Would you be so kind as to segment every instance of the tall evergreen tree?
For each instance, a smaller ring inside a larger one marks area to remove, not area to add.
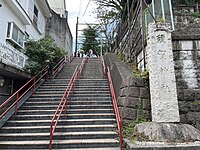
[[[95,52],[93,53],[97,53],[100,54],[100,45],[98,40],[96,39],[98,38],[97,27],[95,26],[87,25],[87,27],[83,29],[83,35],[84,37],[82,47],[82,51],[83,49],[85,53],[91,49]]]

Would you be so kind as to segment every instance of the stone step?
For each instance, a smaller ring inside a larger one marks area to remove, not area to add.
[[[110,88],[108,86],[104,86],[96,87],[97,86],[94,87],[90,86],[92,87],[88,86],[89,87],[81,86],[75,86],[74,89],[74,91],[105,91],[110,92]]]
[[[47,90],[46,89],[54,90],[59,89],[64,89],[64,91],[67,87],[67,85],[63,85],[65,86],[61,85],[50,86],[46,85],[41,85],[39,89],[38,90],[43,89]]]
[[[78,101],[81,102],[90,102],[90,101],[94,103],[97,102],[98,104],[98,102],[102,103],[102,101],[105,101],[106,103],[111,102],[111,97],[68,97],[68,102],[72,102],[73,104],[73,102],[77,103]],[[24,104],[33,103],[43,103],[41,102],[52,104],[50,103],[54,104],[56,102],[60,103],[58,102],[60,102],[62,97],[49,98],[45,97],[44,98],[38,97],[40,98],[29,98],[29,100]],[[22,108],[24,106],[23,104]]]
[[[92,91],[91,90],[83,91],[79,91],[76,89],[77,90],[73,90],[73,94],[75,95],[78,94],[76,95],[81,94],[96,94],[94,93],[103,94],[110,94],[110,91],[102,91],[99,89],[95,91],[96,90]],[[35,94],[50,94],[48,93],[55,94],[64,94],[65,91],[63,90],[59,90],[61,91],[55,90],[57,91],[50,91],[52,92],[46,91],[36,91]]]
[[[28,99],[29,102],[34,101],[39,101],[37,102],[42,101],[60,101],[62,97],[63,96],[59,97],[44,97],[40,98],[34,97],[35,98],[31,97]],[[23,106],[23,105],[22,104],[22,106]]]
[[[108,86],[108,83],[106,82],[76,82],[75,85],[80,85],[78,86],[82,85],[80,86],[85,85],[83,86],[87,85],[92,86],[92,85],[99,86]]]
[[[61,83],[56,81],[54,82],[45,82],[41,85],[44,86],[59,86],[57,85],[67,86],[69,84],[69,80],[68,82]]]
[[[37,92],[41,92],[46,91],[50,92],[53,91],[51,92],[56,91],[63,91],[64,92],[65,91],[67,87],[63,87],[61,88],[52,88],[54,89],[50,88],[40,88],[35,91]]]
[[[107,85],[94,85],[96,84],[92,85],[85,85],[87,84],[81,85],[75,84],[74,87],[75,91],[77,88],[77,90],[82,89],[86,91],[89,89],[100,89],[98,90],[104,89],[108,89],[109,91],[109,86]],[[53,90],[51,91],[59,90],[63,90],[65,91],[67,87],[67,84],[66,86],[60,85],[52,86],[44,85],[46,86],[42,85],[38,90],[38,91],[41,90]]]
[[[23,105],[19,108],[22,110],[34,110],[32,109],[39,110],[43,110],[41,109],[46,110],[50,110],[48,109],[56,110],[58,106],[59,105],[49,105],[39,106],[35,105],[37,106],[25,105]]]
[[[80,82],[86,82],[90,83],[97,82],[103,82],[108,83],[107,79],[102,79],[95,78],[91,79],[80,79],[76,82],[82,83]]]
[[[72,109],[97,109],[101,108],[103,109],[108,108],[112,108],[112,104],[110,102],[110,105],[106,104],[102,104],[88,105],[67,105],[67,108]],[[32,109],[38,110],[42,110],[40,109],[47,110],[51,109],[56,110],[58,106],[59,105],[54,105],[56,104],[52,105],[22,105],[21,108],[23,110],[34,110]]]
[[[113,113],[113,109],[67,109],[67,113],[70,114],[74,114],[85,113],[83,114],[90,113]],[[23,114],[27,115],[42,114],[54,114],[55,112],[55,110],[38,110],[32,109],[34,110],[18,110],[17,114],[21,115]]]
[[[113,118],[115,117],[113,113],[100,113],[102,114],[98,113],[100,114],[95,113],[91,114],[87,113],[88,114],[62,114],[62,116],[60,117],[67,119],[96,119],[100,118],[104,119]],[[14,120],[39,120],[43,119],[47,120],[52,118],[53,116],[53,114],[37,114],[33,115],[16,115],[11,118]]]
[[[53,136],[54,140],[61,140],[84,139],[102,139],[102,138],[106,139],[115,138],[116,136],[116,132],[110,131],[96,131],[78,132],[58,132],[56,131]],[[49,131],[45,132],[37,133],[0,133],[0,141],[13,141],[14,138],[16,140],[14,141],[18,141],[35,140],[48,140],[49,138]]]
[[[120,148],[118,147],[108,147],[104,148],[95,148],[95,150],[120,150]],[[94,148],[81,148],[71,149],[70,147],[70,150],[94,150]]]
[[[57,84],[51,83],[53,84],[44,84],[40,86],[41,87],[37,89],[47,89],[52,88],[50,89],[54,90],[58,88],[62,88],[66,89],[68,85],[69,84],[63,84],[59,83]]]
[[[99,108],[103,109],[108,108],[106,109],[112,108],[112,105],[105,105],[101,104],[103,105],[69,105],[68,104],[67,109],[101,109]]]
[[[75,101],[69,100],[68,103],[68,105],[88,105],[88,106],[92,105],[96,105],[101,104],[99,105],[104,104],[102,105],[108,104],[109,105],[113,103],[109,100],[110,101],[100,100],[96,101],[98,100],[94,101],[93,100],[87,101],[88,100],[84,101]]]
[[[59,105],[60,101],[60,99],[56,101],[29,101],[25,102],[24,106],[36,106],[49,105]]]
[[[64,94],[65,90],[61,90],[62,91],[54,90],[54,91],[51,90],[51,91],[35,91],[35,94],[33,94],[37,96],[37,95],[45,95],[48,94],[48,95],[51,94],[51,95],[54,95],[55,94],[55,95],[58,95],[59,94],[60,95],[61,94],[61,95]],[[36,94],[38,94],[36,95]]]
[[[30,97],[35,98],[42,98],[47,97],[51,98],[52,97],[56,98],[60,98],[64,95],[60,93],[58,94],[53,94],[49,93],[51,94],[35,94]]]
[[[116,128],[116,126],[112,124],[106,124],[102,125],[101,124],[97,125],[58,125],[56,128],[56,132],[72,132],[95,131],[114,131]],[[21,126],[3,127],[1,128],[0,133],[34,133],[49,132],[50,128],[49,124],[48,126]]]
[[[86,100],[81,101],[79,100],[80,101],[76,100],[77,101],[68,100],[67,106],[68,105],[98,105],[98,104],[102,105],[100,104],[104,105],[108,104],[109,105],[113,103],[109,100],[110,101],[101,100],[99,101],[95,100],[97,101],[93,100],[88,100],[90,101]],[[23,104],[24,107],[29,106],[33,106],[37,105],[35,106],[41,106],[39,107],[46,105],[59,105],[60,101],[61,100],[53,101],[48,101],[43,100],[39,101],[29,101],[25,102],[24,106]]]
[[[66,109],[66,115],[64,111],[61,116],[54,134],[53,141],[53,149],[95,150],[119,150],[119,142],[117,141],[116,124],[115,116],[112,108],[112,104],[108,82],[103,76],[102,71],[101,59],[89,59],[85,66],[80,79],[75,81],[74,94],[71,93],[68,99],[68,103]],[[78,58],[73,60],[71,64],[67,63],[60,72],[55,79],[48,79],[25,103],[18,111],[17,115],[15,115],[8,121],[3,126],[0,131],[0,149],[48,149],[49,145],[49,133],[51,120],[65,91],[76,66],[81,64],[82,59]]]
[[[104,125],[115,124],[116,122],[116,120],[112,118],[106,119],[102,119],[103,118],[99,119],[67,119],[69,120],[65,119],[59,120],[59,125],[92,125],[90,124],[95,125]],[[6,124],[8,127],[17,126],[34,126],[32,125],[37,126],[49,126],[51,121],[51,119],[47,120],[41,119],[43,120],[10,120],[6,122]]]
[[[110,91],[109,87],[105,86],[107,87],[101,87],[97,88],[93,87],[79,87],[81,86],[77,87],[75,85],[74,90],[75,91],[79,92],[90,91],[92,92],[97,91],[95,92],[100,91],[104,91],[109,92]],[[63,91],[63,93],[66,89],[66,87],[61,87],[63,88],[56,88],[50,89],[52,88],[45,88],[47,89],[43,88],[41,89],[37,89],[36,93],[41,92],[51,92],[52,90],[52,92],[56,91],[60,91],[58,92]]]
[[[97,101],[104,100],[109,101],[110,100],[111,102],[111,97],[110,96],[108,97],[104,96],[98,97],[93,97],[90,96],[86,97],[70,97],[69,100],[76,101],[76,100],[85,101],[92,101],[90,100],[95,101],[96,101],[99,100]]]
[[[55,83],[53,82],[57,83],[61,83],[65,82],[66,83],[70,81],[70,77],[69,79],[49,79],[44,82],[45,83]]]
[[[98,93],[93,93],[89,94],[89,93],[84,94],[80,94],[76,93],[78,94],[73,94],[73,98],[78,97],[83,97],[81,98],[85,97],[88,98],[88,97],[92,98],[90,97],[102,97],[100,98],[105,97],[110,97],[110,93],[104,93],[106,94]]]
[[[68,148],[66,149],[73,148],[95,148],[93,149],[99,148],[114,147],[118,147],[118,141],[114,139],[97,139],[99,140],[93,139],[82,139],[78,140],[53,140],[53,148]],[[26,140],[28,141],[1,141],[0,143],[0,147],[3,149],[29,149],[30,147],[33,149],[48,149],[49,145],[49,140],[30,141]]]

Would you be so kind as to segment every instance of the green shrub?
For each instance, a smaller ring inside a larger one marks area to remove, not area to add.
[[[121,61],[125,62],[126,61],[125,54],[122,52],[118,52],[117,54],[117,58]]]
[[[64,49],[57,47],[52,38],[48,36],[37,41],[31,40],[26,43],[25,54],[29,57],[28,62],[25,67],[25,70],[30,72],[33,75],[37,74],[39,71],[47,65],[49,65],[53,66],[66,54],[64,50]]]
[[[143,71],[138,70],[135,64],[134,63],[130,63],[128,64],[130,67],[131,71],[133,75],[133,76],[137,77],[141,77],[147,79],[148,79],[149,75],[147,70]]]

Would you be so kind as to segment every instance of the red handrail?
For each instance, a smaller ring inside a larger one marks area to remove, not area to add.
[[[101,56],[102,63],[103,67],[103,71],[105,78],[107,75],[107,70],[104,59],[103,60],[103,56]]]
[[[15,106],[16,106],[15,110],[15,114],[17,113],[18,105],[19,100],[32,89],[32,93],[33,95],[35,91],[35,87],[38,82],[39,82],[45,75],[47,79],[48,73],[48,66],[46,66],[46,67],[31,79],[25,84],[17,91],[11,96],[3,103],[0,105],[0,109],[1,109],[9,103],[12,99],[16,97],[16,99],[4,112],[0,115],[0,119],[1,119],[6,115],[9,110]],[[28,88],[25,92],[22,91],[25,89]],[[33,82],[30,86],[29,83],[30,83]],[[20,92],[24,92],[21,94],[20,96]]]
[[[74,58],[72,54],[71,56],[68,56],[67,59],[70,64],[73,59]]]
[[[80,77],[80,73],[81,74],[85,64],[86,63],[88,62],[88,58],[86,57],[84,57],[81,64],[79,68],[79,71],[78,78]]]
[[[109,82],[109,83],[111,94],[112,99],[113,107],[115,114],[117,122],[118,130],[120,145],[120,150],[122,150],[122,125],[121,118],[119,112],[117,103],[114,90],[112,81],[109,67],[107,67],[107,74]]]
[[[104,60],[102,55],[102,59],[103,71],[104,75],[108,78],[109,82],[109,85],[112,99],[113,107],[113,109],[115,113],[115,115],[117,122],[118,131],[120,144],[120,150],[122,150],[122,143],[123,145],[122,138],[122,123],[118,108],[118,107],[115,94],[113,85],[111,76],[109,67],[106,68]]]
[[[58,74],[59,70],[61,70],[65,63],[65,57],[63,58],[53,67],[52,72],[52,78],[56,78],[54,77]]]
[[[69,56],[69,57],[66,56],[63,58],[53,67],[52,72],[52,78],[56,78],[55,77],[58,73],[64,66],[66,62],[72,63],[71,62],[73,58],[73,56]]]
[[[68,97],[70,93],[71,90],[73,93],[73,89],[75,82],[75,80],[79,78],[81,73],[82,73],[83,68],[86,62],[85,60],[87,59],[83,58],[83,60],[79,68],[77,67],[79,66],[77,66],[67,87],[60,102],[58,106],[50,123],[50,136],[49,149],[51,150],[52,148],[53,135],[56,128],[61,115],[64,109],[65,109],[65,113],[66,111],[66,106],[68,101]]]

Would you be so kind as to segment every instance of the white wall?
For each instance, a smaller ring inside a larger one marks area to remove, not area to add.
[[[18,0],[19,4],[20,3],[24,10],[27,10],[28,6],[28,4],[29,0]]]
[[[1,0],[0,1],[0,2],[2,5],[2,7],[0,7],[0,16],[1,20],[0,23],[0,39],[1,41],[5,41],[6,36],[7,32],[8,21],[9,22],[14,22],[21,30],[22,31],[24,32],[25,30],[25,26],[22,22],[16,15],[11,9],[5,1]]]
[[[66,5],[65,7],[65,2],[64,1],[66,0],[48,0],[48,2],[51,8],[52,9],[58,14],[62,15],[60,16],[65,15]]]
[[[42,8],[39,6],[38,1],[29,0],[28,8],[27,12],[28,10],[28,14],[32,21],[33,21],[34,10],[34,6],[35,4],[38,10],[38,28],[36,29],[37,28],[32,25],[27,25],[26,27],[26,31],[29,35],[31,39],[39,39],[43,37],[44,37],[45,31],[45,26],[46,22],[45,21],[45,17],[42,13]]]
[[[19,3],[23,5],[22,6],[24,9],[28,14],[31,20],[33,20],[33,16],[34,4],[35,2],[39,12],[38,16],[38,20],[39,24],[38,25],[38,29],[35,28],[32,24],[30,25],[24,25],[23,23],[12,10],[12,9],[5,1],[1,0],[0,1],[0,2],[2,5],[2,7],[0,9],[0,19],[1,17],[0,25],[0,40],[4,42],[6,37],[7,31],[8,22],[13,22],[24,32],[26,31],[29,35],[31,39],[36,39],[36,40],[41,38],[44,37],[45,31],[45,17],[42,13],[42,7],[40,6],[39,5],[37,1],[29,0],[19,0]]]

